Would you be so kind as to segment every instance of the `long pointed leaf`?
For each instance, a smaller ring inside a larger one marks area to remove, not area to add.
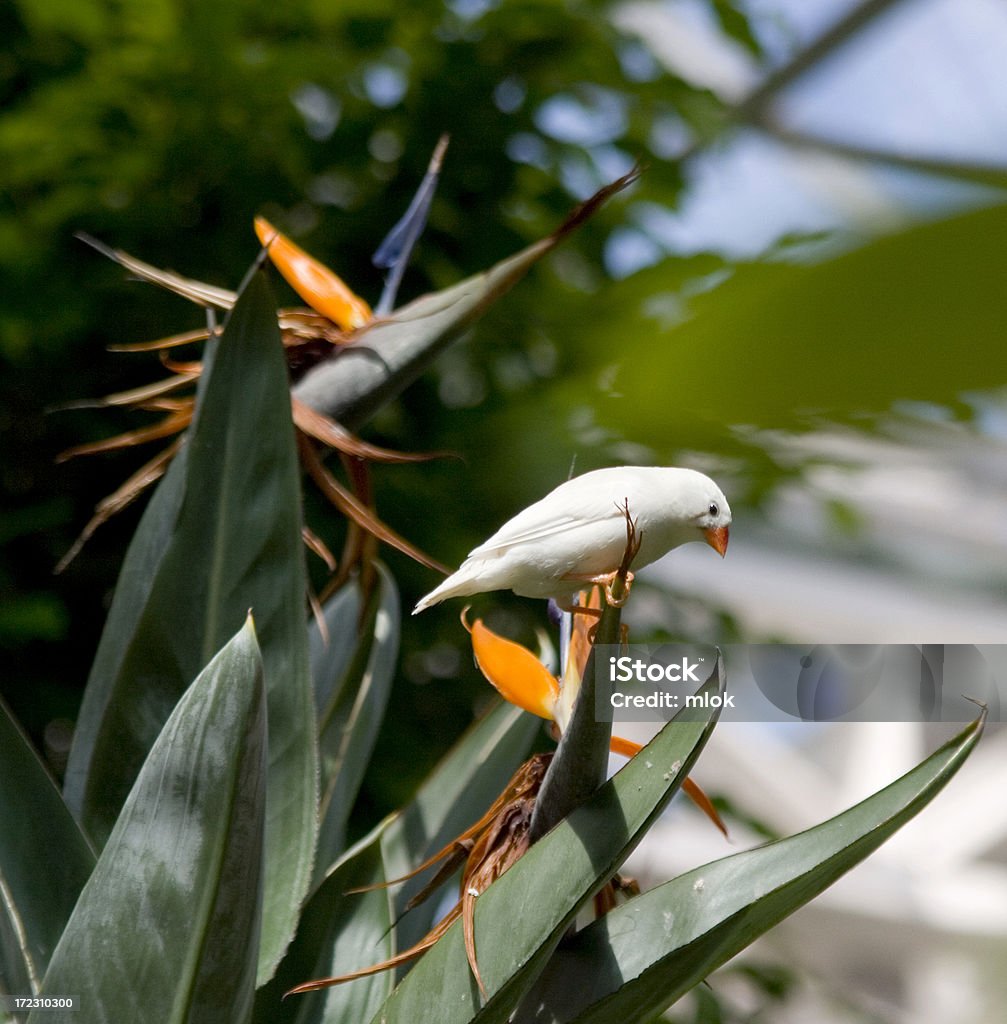
[[[51,956],[82,889],[94,867],[96,857],[59,794],[57,788],[29,742],[15,722],[5,705],[0,701],[0,822],[4,823],[0,836],[0,992],[37,993]]]
[[[320,877],[345,848],[345,831],[350,812],[366,770],[389,699],[398,654],[400,622],[400,598],[393,578],[383,565],[379,565],[372,609],[361,626],[367,635],[361,637],[354,656],[337,686],[333,687],[318,708],[321,779],[320,819],[316,879]],[[356,616],[339,622],[339,628],[360,632],[361,624]],[[316,676],[316,701],[324,696]]]
[[[120,572],[108,617],[104,626],[77,720],[64,782],[64,797],[79,822],[84,820],[88,777],[100,733],[128,650],[150,596],[158,570],[178,521],[187,482],[188,448],[182,443],[153,494],[130,543]],[[213,333],[214,319],[208,316],[209,337],[203,351],[203,374],[197,384],[197,403],[189,433],[194,431],[202,409],[202,399],[211,378],[219,342]]]
[[[536,844],[478,899],[475,913],[475,948],[482,977],[490,997],[480,1008],[477,984],[467,966],[461,923],[457,922],[409,973],[375,1017],[384,1024],[432,1020],[447,1024],[504,1022],[512,1012],[515,1004],[532,984],[582,905],[610,878],[675,793],[711,734],[719,711],[691,709],[680,713],[622,770]],[[719,670],[698,693],[720,693]]]
[[[99,735],[122,668],[122,663],[148,600],[151,588],[175,527],[185,488],[187,452],[184,445],[169,467],[147,506],[127,551],[78,714],[64,781],[65,800],[79,820],[84,820],[88,778]]]
[[[369,886],[385,879],[381,847],[382,835],[391,819],[386,819],[368,836],[358,843],[332,868],[305,904],[294,941],[273,979],[257,994],[255,1020],[257,1024],[331,1024],[368,1021],[387,997],[395,983],[392,971],[365,978],[351,985],[335,987],[300,997],[283,998],[285,992],[310,977],[325,976],[391,957],[394,938],[391,894],[386,888],[348,895],[350,889]]]
[[[901,779],[837,817],[798,835],[703,866],[630,901],[584,929],[558,951],[527,998],[516,1020],[541,1024],[651,1021],[715,969],[795,910],[804,905],[876,849],[929,802],[960,768],[982,733],[981,717]]]
[[[188,444],[184,494],[176,528],[154,578],[112,680],[99,682],[104,699],[84,775],[82,803],[86,828],[99,841],[107,835],[143,759],[185,687],[253,608],[265,667],[270,738],[269,807],[260,981],[269,977],[292,934],[299,906],[310,881],[316,825],[316,754],[304,608],[306,580],[301,543],[300,484],[286,370],[272,296],[261,274],[255,274],[235,305],[223,335]]]
[[[309,622],[309,663],[317,718],[321,719],[324,708],[337,699],[352,659],[361,642],[360,631],[363,595],[356,579],[351,579],[328,598],[322,608],[321,623],[314,615]],[[320,767],[324,771],[324,759],[320,759]]]
[[[261,882],[266,785],[266,715],[261,659],[250,620],[193,683],[173,711],[149,755],[55,951],[43,984],[43,994],[76,996],[88,1022],[118,1024],[124,1021],[243,1023],[252,1007],[261,911]],[[29,1021],[76,1021],[77,1011],[34,1011]]]

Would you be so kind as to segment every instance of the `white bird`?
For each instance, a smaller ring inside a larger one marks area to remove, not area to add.
[[[417,603],[413,615],[447,598],[508,589],[520,596],[555,599],[560,606],[569,608],[574,595],[588,582],[598,582],[618,570],[627,546],[627,515],[634,520],[640,547],[632,566],[640,569],[683,543],[702,540],[723,556],[727,549],[732,512],[720,488],[709,477],[691,469],[623,466],[597,470],[569,480],[507,522],[485,542],[471,551],[459,569]]]

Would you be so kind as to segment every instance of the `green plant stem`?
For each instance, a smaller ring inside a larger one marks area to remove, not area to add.
[[[607,604],[603,611],[570,722],[560,741],[556,754],[543,780],[530,825],[530,840],[534,843],[583,802],[605,781],[607,769],[612,727],[610,721],[598,722],[595,709],[597,694],[595,663],[595,649],[598,644],[614,645],[619,643],[621,627],[621,608]],[[612,588],[617,599],[621,598],[624,582],[618,578]]]

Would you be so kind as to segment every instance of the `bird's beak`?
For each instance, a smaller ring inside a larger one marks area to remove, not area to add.
[[[728,547],[729,537],[729,529],[726,525],[719,527],[708,527],[703,531],[706,543],[711,547],[724,558]]]

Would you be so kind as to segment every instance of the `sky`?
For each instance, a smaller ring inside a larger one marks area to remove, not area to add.
[[[785,129],[903,155],[1007,165],[1007,6],[994,0],[902,0],[789,87],[775,101],[772,115]],[[847,159],[784,143],[760,131],[742,130],[724,145],[704,153],[689,163],[686,195],[678,211],[646,211],[649,245],[626,234],[608,252],[610,268],[620,277],[660,257],[660,247],[680,254],[713,250],[734,258],[757,256],[783,235],[841,229],[858,234],[894,228],[908,219],[990,201],[997,195],[989,189]],[[749,53],[718,30],[705,4],[692,0],[632,1],[621,8],[615,19],[620,27],[647,40],[657,57],[681,75],[729,100],[739,100],[759,81],[761,74]],[[779,64],[855,5],[847,0],[747,0],[760,41]]]

